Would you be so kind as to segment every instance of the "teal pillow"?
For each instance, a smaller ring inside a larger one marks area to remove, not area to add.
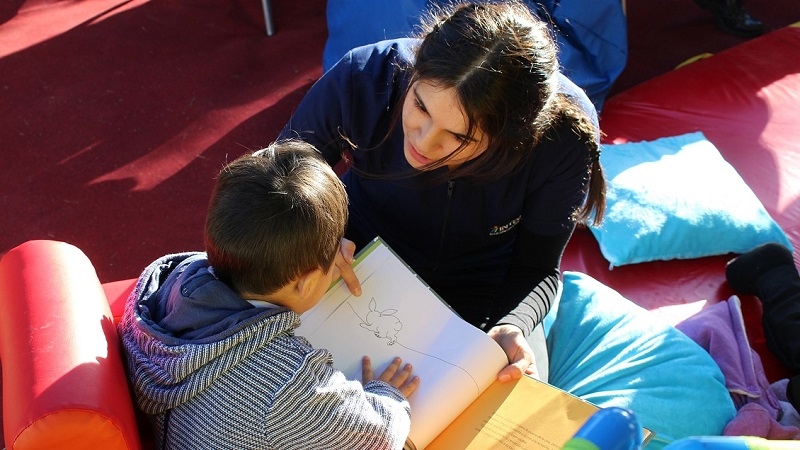
[[[550,383],[601,407],[615,406],[631,409],[644,427],[656,433],[646,450],[659,449],[675,439],[691,436],[721,435],[724,427],[737,414],[718,365],[705,350],[685,335],[653,314],[629,301],[615,291],[587,275],[575,272],[565,272],[563,276],[563,291],[560,300],[553,306],[544,323],[550,360]]]
[[[766,242],[776,242],[792,248],[788,238],[768,213],[757,197],[732,166],[726,162],[713,144],[700,131],[690,134],[647,141],[603,146],[601,158],[608,182],[606,215],[602,225],[590,227],[604,257],[614,266],[657,260],[686,259],[731,253],[744,253]]]

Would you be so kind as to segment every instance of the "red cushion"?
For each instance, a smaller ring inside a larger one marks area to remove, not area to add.
[[[788,235],[795,249],[800,249],[800,116],[800,57],[800,27],[787,27],[765,35],[640,84],[614,96],[606,102],[601,118],[601,127],[606,136],[605,142],[633,142],[702,131],[753,190],[767,210]],[[726,283],[724,272],[726,262],[735,255],[730,255],[678,261],[661,261],[617,267],[610,271],[589,231],[579,230],[570,242],[562,264],[563,269],[585,272],[647,309],[706,300],[712,303],[729,298],[734,293]],[[751,344],[763,358],[768,377],[772,380],[786,377],[788,372],[766,348],[760,322],[761,306],[759,300],[744,295],[742,305]]]
[[[116,330],[103,289],[88,258],[78,249],[68,244],[49,241],[29,241],[9,251],[0,261],[0,357],[2,363],[3,412],[5,443],[8,449],[71,448],[93,449],[139,449],[140,443],[134,411],[124,370]]]

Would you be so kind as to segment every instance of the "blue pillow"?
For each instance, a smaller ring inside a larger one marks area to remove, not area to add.
[[[726,162],[713,144],[700,132],[688,134],[649,141],[602,146],[601,160],[608,180],[606,217],[601,225],[590,227],[604,257],[614,266],[657,260],[686,259],[731,253],[744,253],[763,243],[776,242],[792,248],[788,238],[768,213],[757,197],[732,166]]]
[[[550,383],[600,407],[624,407],[632,410],[644,427],[656,433],[646,450],[659,449],[675,439],[691,436],[721,435],[724,427],[737,414],[719,366],[704,349],[678,330],[644,309],[627,300],[614,290],[587,275],[575,272],[565,272],[563,276],[563,291],[560,300],[553,306],[544,323],[550,359]]]

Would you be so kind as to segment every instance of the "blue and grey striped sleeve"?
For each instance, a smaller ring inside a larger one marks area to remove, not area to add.
[[[404,396],[394,387],[381,381],[372,381],[363,386],[357,381],[346,379],[344,375],[330,364],[330,355],[327,351],[318,349],[310,352],[291,380],[278,392],[267,416],[266,432],[272,447],[286,449],[335,448],[384,449],[402,449],[410,428],[410,406]]]

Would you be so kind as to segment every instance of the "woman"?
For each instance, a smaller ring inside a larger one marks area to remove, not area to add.
[[[314,84],[284,129],[281,138],[301,137],[317,147],[332,166],[347,156],[351,165],[342,177],[350,199],[350,220],[346,236],[360,248],[379,234],[454,310],[472,324],[487,331],[503,348],[511,363],[497,375],[501,382],[518,378],[525,372],[546,379],[546,351],[539,351],[536,362],[530,343],[544,343],[540,323],[558,292],[560,257],[577,223],[602,219],[605,199],[605,183],[600,165],[596,111],[584,93],[558,71],[556,48],[545,24],[516,2],[458,5],[429,19],[422,39],[400,39],[357,48],[347,54]],[[342,245],[343,260],[351,260],[353,245]],[[345,271],[350,286],[357,290],[357,281]]]

